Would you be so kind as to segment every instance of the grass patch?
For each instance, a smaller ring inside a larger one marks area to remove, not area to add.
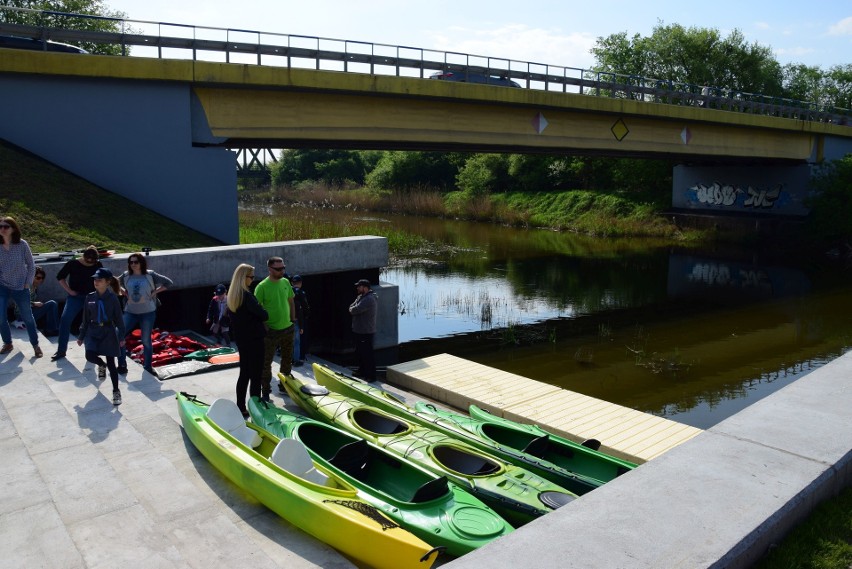
[[[846,488],[841,494],[820,504],[806,520],[794,528],[782,542],[753,567],[757,569],[847,569],[852,566],[852,488]]]
[[[0,140],[0,211],[4,215],[12,216],[21,227],[22,235],[34,252],[62,251],[80,249],[92,244],[122,252],[139,251],[143,246],[158,249],[213,246],[221,242],[151,211],[123,197],[105,190],[9,143]]]

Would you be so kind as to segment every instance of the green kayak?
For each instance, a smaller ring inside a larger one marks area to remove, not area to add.
[[[512,527],[491,509],[469,493],[456,485],[448,482],[446,477],[437,475],[400,458],[372,443],[325,423],[294,413],[252,397],[248,405],[254,423],[280,438],[291,438],[299,441],[304,445],[315,462],[357,488],[361,497],[397,523],[433,546],[445,548],[447,553],[454,556],[461,556],[495,539],[512,531]]]
[[[234,402],[222,398],[208,405],[185,393],[176,395],[180,417],[186,435],[211,464],[234,483],[286,520],[361,564],[379,568],[395,569],[400,567],[428,569],[434,561],[438,550],[401,527],[358,496],[357,490],[342,479],[314,464],[305,449],[296,441],[279,439],[261,428],[246,423]]]
[[[635,464],[605,454],[534,427],[499,419],[488,423],[448,411],[439,410],[436,406],[420,402],[413,408],[392,394],[377,387],[336,372],[325,366],[314,364],[314,376],[321,385],[419,425],[437,430],[449,436],[459,438],[477,449],[490,453],[507,462],[520,466],[577,494],[582,495],[634,468]]]
[[[415,463],[460,486],[492,508],[505,519],[516,527],[528,522],[572,501],[576,495],[555,484],[520,467],[510,464],[437,431],[420,426],[346,396],[333,392],[322,386],[279,374],[279,378],[293,401],[315,418],[327,422],[374,443],[401,458]]]

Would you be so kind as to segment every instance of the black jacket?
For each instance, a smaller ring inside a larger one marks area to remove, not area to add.
[[[244,291],[241,305],[237,311],[231,314],[231,330],[237,342],[249,341],[263,338],[266,334],[264,323],[268,318],[268,313],[259,304],[255,296],[249,291]]]

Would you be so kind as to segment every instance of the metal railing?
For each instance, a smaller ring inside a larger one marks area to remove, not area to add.
[[[212,61],[425,78],[427,72],[448,72],[515,80],[528,89],[628,99],[654,103],[691,106],[837,124],[852,124],[852,111],[816,103],[737,91],[713,86],[703,86],[644,77],[461,53],[349,40],[129,19],[122,19],[0,6],[0,17],[5,12],[27,13],[40,19],[38,24],[23,24],[0,20],[0,35],[14,35],[45,41],[75,42],[120,46],[121,53],[162,58]],[[73,29],[74,21],[97,20],[109,22],[116,31],[96,31]]]

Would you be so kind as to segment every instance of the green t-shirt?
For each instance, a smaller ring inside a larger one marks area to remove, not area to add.
[[[267,312],[269,316],[267,323],[270,329],[277,330],[282,330],[288,328],[292,325],[290,310],[290,300],[295,296],[290,282],[285,278],[273,282],[268,276],[258,284],[255,289],[255,295],[259,303]]]

